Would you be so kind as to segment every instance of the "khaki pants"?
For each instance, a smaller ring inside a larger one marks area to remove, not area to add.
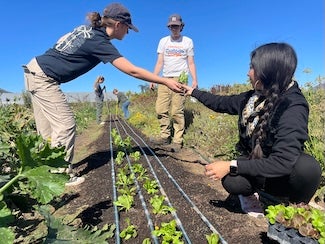
[[[51,141],[51,147],[61,146],[65,146],[66,152],[67,154],[65,160],[71,163],[73,157],[75,138],[75,133],[76,125],[73,113],[69,106],[65,96],[57,82],[51,78],[46,76],[38,64],[35,58],[34,58],[28,63],[24,73],[26,90],[30,92],[31,94],[35,120],[38,133],[45,139]]]
[[[156,110],[157,116],[160,126],[160,132],[161,138],[166,139],[171,137],[171,123],[174,130],[173,142],[179,144],[183,143],[183,136],[185,129],[184,106],[185,100],[185,96],[181,94],[174,92],[164,85],[158,85],[158,94],[156,102]],[[178,80],[178,78],[174,78],[172,79]]]

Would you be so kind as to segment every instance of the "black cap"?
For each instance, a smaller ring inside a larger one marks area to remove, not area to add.
[[[127,8],[126,8],[122,5],[118,3],[112,3],[105,8],[103,12],[103,16],[119,21],[127,25],[128,27],[136,32],[140,31],[132,24],[131,18],[131,15]]]

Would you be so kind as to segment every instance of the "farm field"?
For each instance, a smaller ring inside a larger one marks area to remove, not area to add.
[[[99,133],[97,125],[90,126],[86,131],[77,137],[76,148],[76,154],[79,158],[75,165],[80,175],[85,176],[86,180],[82,185],[70,188],[73,197],[69,198],[64,206],[56,211],[55,216],[74,215],[79,212],[77,217],[83,224],[96,225],[112,224],[116,222],[114,210],[113,198],[114,194],[112,184],[112,162],[116,156],[116,148],[110,149],[111,132],[113,128],[119,132],[122,138],[129,136],[135,139],[133,150],[139,151],[143,150],[142,155],[139,161],[150,171],[147,164],[150,164],[171,204],[176,210],[176,217],[180,222],[188,243],[208,243],[205,236],[211,234],[214,229],[220,234],[221,241],[225,243],[272,243],[266,236],[267,222],[266,218],[253,218],[240,212],[239,203],[233,199],[227,199],[228,195],[223,189],[219,181],[211,181],[203,175],[204,169],[204,159],[197,153],[189,149],[184,148],[182,153],[172,153],[152,147],[149,139],[117,117],[108,119],[101,129],[101,136],[95,141],[89,140],[94,133]],[[137,194],[134,198],[134,205],[129,211],[119,211],[118,218],[120,225],[120,232],[125,226],[125,219],[129,217],[131,224],[135,225],[138,233],[137,237],[129,239],[127,243],[141,243],[146,238],[152,238],[147,218],[144,213],[143,207]],[[151,213],[153,228],[157,227],[162,222],[167,222],[172,219],[171,215],[161,215],[155,216]],[[147,194],[142,190],[144,201],[151,212]],[[113,239],[109,243],[118,242]]]
[[[2,211],[4,215],[0,231],[2,237],[8,237],[8,241],[3,240],[0,243],[50,243],[54,241],[75,243],[217,243],[210,240],[218,234],[220,243],[276,243],[267,238],[268,223],[266,218],[254,218],[242,213],[238,198],[228,195],[219,181],[213,181],[204,176],[204,165],[217,158],[228,160],[234,157],[237,134],[237,126],[236,117],[212,112],[197,102],[187,99],[185,112],[186,124],[186,132],[184,136],[184,148],[178,153],[155,147],[150,139],[159,137],[159,127],[154,109],[155,95],[154,91],[149,91],[143,94],[131,94],[131,117],[127,122],[123,119],[115,102],[107,102],[104,111],[105,125],[95,124],[95,107],[90,103],[75,103],[71,104],[76,116],[77,124],[77,134],[75,153],[73,163],[78,174],[86,179],[81,185],[73,187],[63,187],[68,175],[50,173],[48,166],[57,167],[62,164],[63,149],[47,150],[47,146],[36,136],[31,110],[27,107],[17,105],[3,106],[1,112],[1,121],[4,126],[1,131],[2,155],[3,191]],[[323,170],[324,164],[324,129],[323,125],[324,117],[323,90],[306,89],[305,93],[309,100],[311,109],[309,122],[310,138],[306,144],[306,151],[317,158]],[[315,195],[318,205],[324,207],[324,171],[320,187]],[[163,240],[164,236],[170,228],[174,228],[174,242]],[[244,88],[233,86],[237,93]],[[13,173],[12,181],[5,177]]]

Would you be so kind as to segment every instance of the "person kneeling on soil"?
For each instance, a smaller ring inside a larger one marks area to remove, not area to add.
[[[308,137],[308,125],[309,107],[305,98],[293,77],[297,64],[297,57],[293,48],[285,43],[270,43],[260,46],[251,52],[251,61],[248,75],[254,89],[236,95],[226,96],[215,95],[184,85],[183,86],[187,94],[195,98],[213,111],[235,115],[239,115],[238,125],[239,129],[239,141],[237,145],[237,149],[241,156],[231,161],[217,161],[207,165],[205,174],[212,179],[217,180],[221,179],[224,188],[232,195],[238,195],[243,211],[255,216],[264,211],[258,199],[258,194],[266,193],[279,200],[279,203],[309,203],[319,186],[321,174],[320,164],[311,156],[304,153],[304,144]]]

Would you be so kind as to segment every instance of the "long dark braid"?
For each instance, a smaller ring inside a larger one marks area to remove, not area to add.
[[[260,112],[260,116],[259,121],[253,133],[252,138],[256,138],[254,147],[250,156],[252,158],[263,158],[262,143],[266,137],[266,131],[269,120],[282,95],[286,90],[291,82],[297,65],[297,57],[295,52],[291,46],[285,43],[270,43],[259,47],[251,53],[251,64],[255,74],[255,79],[260,81],[263,85],[262,96],[265,97],[264,107]]]
[[[268,124],[268,120],[274,107],[275,107],[277,101],[279,97],[279,91],[280,90],[275,87],[275,89],[271,89],[269,93],[270,94],[265,94],[267,98],[265,100],[263,109],[260,112],[260,118],[253,135],[256,139],[255,143],[255,147],[253,149],[251,156],[251,158],[262,158],[263,156],[263,152],[261,147],[261,143],[262,143],[266,136],[266,129]]]

